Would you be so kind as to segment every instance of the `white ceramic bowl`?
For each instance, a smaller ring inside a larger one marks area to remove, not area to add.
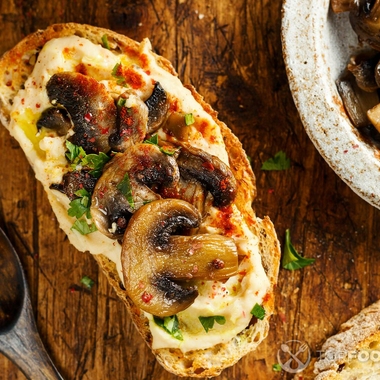
[[[336,173],[359,195],[375,207],[380,208],[380,154],[379,150],[362,140],[346,114],[340,97],[336,87],[335,81],[344,69],[348,61],[350,54],[362,48],[349,23],[347,13],[337,15],[332,12],[329,5],[329,0],[304,1],[300,0],[284,0],[283,5],[282,34],[283,53],[289,82],[294,101],[304,126],[309,136],[320,153]]]

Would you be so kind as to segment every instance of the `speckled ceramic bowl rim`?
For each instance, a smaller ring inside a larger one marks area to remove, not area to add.
[[[362,140],[358,132],[352,125],[345,112],[335,84],[335,81],[344,68],[351,53],[361,48],[356,37],[349,24],[347,14],[334,15],[329,6],[329,0],[302,1],[298,0],[284,0],[282,11],[282,38],[283,54],[290,87],[295,103],[306,131],[320,153],[331,167],[356,193],[375,207],[380,208],[380,154],[378,150]]]

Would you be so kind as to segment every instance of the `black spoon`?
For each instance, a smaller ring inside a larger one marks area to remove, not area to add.
[[[21,263],[15,250],[2,229],[0,227],[0,351],[19,367],[26,377],[31,380],[56,379],[63,379],[52,362],[43,345],[36,327],[27,284]]]

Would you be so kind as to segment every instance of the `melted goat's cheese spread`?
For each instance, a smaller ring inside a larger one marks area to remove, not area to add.
[[[145,68],[140,67],[138,59],[114,52],[81,37],[69,36],[48,41],[39,54],[33,72],[15,98],[11,115],[10,133],[18,140],[35,172],[38,180],[43,184],[61,227],[69,237],[71,243],[80,251],[89,251],[93,254],[103,254],[116,264],[121,280],[121,247],[117,241],[108,238],[97,231],[87,235],[82,235],[71,228],[74,220],[68,216],[69,201],[67,196],[49,188],[51,184],[61,182],[63,174],[69,170],[65,155],[65,137],[59,137],[53,132],[37,131],[36,123],[43,111],[51,106],[46,91],[46,84],[54,73],[67,71],[76,72],[85,67],[87,74],[102,82],[115,98],[126,90],[117,83],[111,72],[117,63],[121,63],[138,73],[142,80],[135,93],[145,101],[153,90],[152,79],[159,82],[183,113],[192,113],[196,119],[202,120],[202,130],[194,126],[192,132],[192,145],[218,157],[228,165],[228,157],[219,126],[194,98],[189,90],[185,88],[177,77],[169,73],[158,64],[147,39],[140,44],[140,55],[144,56]],[[184,340],[177,340],[156,324],[151,315],[147,314],[153,338],[153,348],[179,348],[184,352],[195,349],[202,349],[229,341],[248,326],[252,316],[250,312],[256,303],[261,304],[270,284],[263,268],[258,246],[258,238],[254,235],[236,207],[232,205],[230,218],[237,228],[228,235],[234,239],[240,256],[246,256],[239,266],[239,274],[225,282],[207,281],[197,283],[199,295],[191,306],[177,315]],[[203,232],[226,233],[217,226],[218,210],[212,208],[202,226]],[[197,317],[225,316],[226,323],[222,325],[216,324],[207,334]]]

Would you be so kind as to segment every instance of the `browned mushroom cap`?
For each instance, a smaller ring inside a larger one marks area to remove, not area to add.
[[[123,152],[131,146],[137,143],[143,142],[145,136],[147,132],[148,118],[148,108],[144,102],[139,97],[128,91],[127,91],[120,95],[117,101],[117,130],[109,136],[109,143],[113,151]]]
[[[166,119],[170,104],[166,93],[159,82],[156,82],[152,93],[150,97],[145,102],[147,106],[149,111],[148,126],[148,133],[154,133]]]
[[[74,135],[69,138],[72,143],[82,147],[88,153],[97,153],[102,152],[107,153],[110,149],[108,141],[110,134],[114,131],[116,124],[116,107],[113,99],[109,94],[103,84],[88,76],[83,75],[79,73],[65,72],[53,74],[46,86],[48,96],[50,101],[54,105],[59,105],[65,108],[68,112],[74,125]]]
[[[194,301],[198,294],[195,288],[186,286],[185,280],[193,279],[214,280],[225,280],[237,273],[238,265],[238,258],[236,246],[233,240],[224,236],[208,234],[188,236],[180,235],[182,231],[200,226],[201,218],[199,212],[186,201],[171,199],[162,199],[150,203],[140,208],[132,217],[124,236],[121,256],[122,268],[126,290],[129,296],[136,305],[143,310],[157,316],[163,317],[173,315],[189,307]]]
[[[361,41],[368,43],[369,45],[378,50],[380,50],[380,0],[358,0],[353,2],[354,8],[350,12],[350,22],[354,31],[355,31]]]
[[[179,170],[174,157],[169,156],[161,152],[158,146],[151,144],[137,144],[132,146],[125,152],[121,154],[117,154],[107,165],[104,170],[96,185],[92,196],[91,213],[93,219],[99,231],[111,238],[120,238],[124,232],[131,215],[145,203],[161,198],[154,190],[159,191],[160,186],[173,186],[179,181]]]
[[[236,180],[230,168],[217,157],[209,154],[202,150],[192,147],[187,144],[183,144],[177,161],[181,175],[185,178],[194,178],[200,182],[213,196],[213,202],[214,206],[219,207],[227,206],[232,203],[236,195]]]

